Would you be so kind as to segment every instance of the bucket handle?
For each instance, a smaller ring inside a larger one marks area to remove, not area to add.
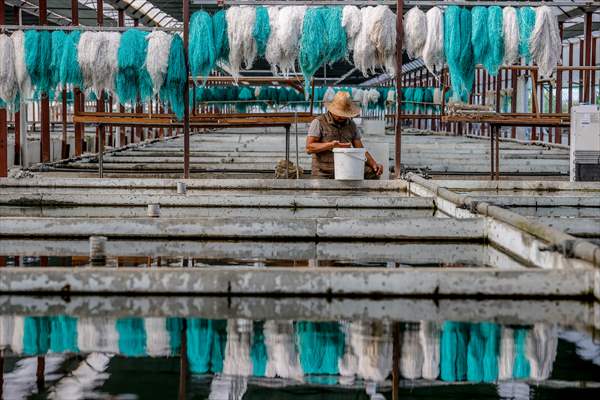
[[[359,160],[364,162],[368,160],[367,159],[363,152],[363,154],[361,155],[356,154],[352,153],[345,153],[345,155]]]

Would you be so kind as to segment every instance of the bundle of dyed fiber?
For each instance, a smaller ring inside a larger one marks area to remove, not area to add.
[[[215,43],[213,33],[213,23],[209,14],[204,11],[198,11],[192,15],[190,20],[189,43],[189,60],[192,76],[198,76],[207,77],[214,67],[217,59],[215,48]]]
[[[562,46],[557,18],[554,14],[552,8],[545,6],[541,6],[536,9],[536,19],[530,42],[530,51],[532,59],[539,69],[539,75],[541,79],[548,79],[552,78],[553,72],[561,58]]]
[[[146,60],[147,44],[146,37],[148,33],[133,29],[129,29],[122,35],[120,45],[118,51],[118,71],[116,81],[116,93],[121,104],[129,103],[132,104],[138,101],[144,101],[152,95],[152,82],[143,62],[141,64],[139,60]],[[79,48],[81,50],[81,40]]]
[[[531,56],[529,47],[531,36],[536,20],[536,11],[531,7],[523,7],[518,10],[519,38],[519,52],[520,56],[524,58],[526,63],[529,63]]]
[[[173,35],[170,48],[167,70],[162,87],[160,90],[160,96],[163,101],[168,102],[171,108],[179,120],[183,120],[184,110],[185,112],[183,95],[188,78],[187,67],[185,61],[184,47],[182,39],[179,35]]]
[[[489,48],[488,19],[488,11],[487,7],[477,6],[472,8],[472,25],[471,42],[473,49],[473,55],[475,64],[483,64]]]
[[[169,66],[170,50],[173,37],[169,34],[162,31],[154,31],[146,37],[148,44],[145,64],[153,85],[153,94],[156,95],[160,90],[163,85]]]
[[[114,92],[115,84],[115,79],[118,69],[118,54],[120,45],[121,35],[116,32],[101,32],[97,34],[100,41],[94,62],[93,73],[93,82],[92,89],[99,98],[105,90],[108,94]]]
[[[229,41],[229,68],[230,72],[234,78],[239,77],[239,72],[243,64],[246,69],[251,68],[257,55],[257,46],[253,34],[254,27],[256,19],[256,8],[248,6],[230,7],[226,13],[228,41]]]
[[[52,46],[51,35],[49,31],[40,31],[30,30],[25,32],[25,59],[27,70],[31,79],[32,85],[41,93],[46,93],[51,89],[52,71],[50,67],[51,61],[51,50]]]
[[[217,60],[227,60],[229,55],[228,27],[225,10],[220,10],[212,16],[213,32],[215,55]]]
[[[81,88],[83,84],[82,72],[78,62],[78,45],[81,33],[78,31],[73,31],[68,36],[64,43],[64,47],[60,65],[60,82],[62,86],[71,85]]]
[[[487,54],[484,60],[484,66],[490,75],[496,76],[501,65],[504,59],[504,48],[503,13],[502,8],[497,6],[493,6],[488,9],[488,31],[489,49],[486,54]]]
[[[99,47],[103,38],[101,32],[96,32],[86,31],[81,34],[78,44],[77,53],[77,60],[81,70],[82,77],[83,89],[91,88],[93,85],[93,79],[94,69]]]
[[[15,70],[15,54],[13,42],[9,36],[2,34],[0,37],[0,53],[2,56],[0,60],[0,99],[7,103],[11,103],[16,98],[19,88],[17,77]]]
[[[511,65],[519,61],[519,26],[516,8],[510,7],[505,7],[503,10],[503,25],[504,47],[504,64]]]
[[[422,56],[423,50],[427,37],[427,18],[424,12],[416,6],[408,11],[404,19],[404,39],[406,51],[409,57],[413,59],[418,58]]]
[[[60,75],[60,67],[62,59],[62,55],[64,51],[64,45],[67,39],[67,36],[65,32],[59,30],[52,32],[51,36],[52,46],[52,50],[50,67],[52,72],[51,87],[55,88],[61,86]]]
[[[326,60],[328,50],[326,24],[325,19],[326,7],[311,7],[306,10],[303,22],[302,31],[300,42],[299,63],[307,85],[309,85],[314,73],[323,65]]]
[[[266,50],[269,37],[271,31],[269,19],[269,13],[267,8],[263,6],[256,7],[256,16],[252,34],[256,43],[257,51],[258,56],[264,57]]]
[[[361,12],[359,8],[355,6],[349,5],[351,6],[344,6],[342,12],[342,26],[345,30],[347,38],[347,45],[348,49],[353,49],[355,40],[357,36],[360,31],[362,21]]]
[[[325,32],[327,41],[325,62],[331,65],[335,62],[342,60],[347,55],[347,36],[342,24],[342,7],[333,6],[335,7],[327,7],[324,12]]]
[[[427,35],[422,52],[422,57],[425,65],[429,71],[433,74],[439,73],[443,67],[445,61],[444,50],[444,20],[443,13],[439,7],[433,7],[426,12],[427,24]]]
[[[375,7],[365,7],[361,9],[361,21],[360,30],[354,42],[353,55],[353,61],[356,68],[366,77],[371,73],[374,73],[377,66],[377,60],[375,47],[371,41],[370,34],[375,14]]]
[[[471,43],[471,36],[472,32],[471,25],[472,21],[470,12],[466,9],[455,6],[449,6],[444,15],[444,47],[452,85],[454,99],[465,101],[467,100],[474,81],[474,70],[473,51]]]
[[[282,50],[278,39],[277,24],[279,11],[279,7],[275,6],[269,6],[267,8],[270,24],[270,35],[268,39],[266,48],[265,53],[265,58],[269,63],[274,74],[278,73],[277,72],[277,64],[281,58]]]
[[[295,64],[300,48],[300,39],[302,31],[304,16],[308,7],[302,6],[288,6],[275,11],[269,9],[269,13],[271,24],[271,35],[267,46],[266,57],[274,72],[280,71],[285,77],[291,72],[295,71]],[[277,19],[272,18],[272,13]]]
[[[12,34],[11,38],[13,42],[14,52],[15,52],[14,61],[15,70],[17,81],[19,88],[20,96],[22,99],[27,98],[31,95],[31,80],[26,66],[25,53],[25,34],[21,31],[17,31]]]
[[[396,65],[395,59],[396,45],[396,15],[386,6],[376,6],[372,15],[373,18],[369,35],[371,42],[375,47],[378,64],[390,75],[395,75]]]

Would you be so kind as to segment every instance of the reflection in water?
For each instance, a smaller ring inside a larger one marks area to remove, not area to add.
[[[359,382],[387,383],[393,371],[393,322],[372,321],[313,322],[309,321],[254,321],[243,319],[218,320],[169,318],[94,318],[1,316],[0,321],[0,346],[5,354],[29,356],[17,362],[12,370],[4,374],[4,395],[13,398],[24,398],[35,390],[36,374],[36,356],[50,354],[45,365],[46,381],[56,380],[47,396],[54,399],[79,398],[100,389],[110,376],[108,370],[114,355],[129,357],[170,357],[185,353],[190,373],[197,375],[211,374],[215,376],[210,385],[210,399],[241,399],[249,384],[249,378],[278,378],[318,385],[354,385]],[[422,321],[400,324],[400,357],[398,369],[402,378],[413,381],[489,383],[499,382],[498,393],[502,398],[529,398],[529,387],[526,382],[548,380],[551,376],[557,354],[559,331],[556,326],[540,323],[529,326],[503,326],[492,323],[439,322]],[[599,363],[600,347],[583,334],[562,331],[560,337],[576,344],[581,357]],[[84,356],[68,374],[51,376],[70,353],[80,353]]]

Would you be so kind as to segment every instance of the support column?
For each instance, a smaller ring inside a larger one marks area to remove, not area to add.
[[[22,105],[18,104],[14,115],[15,129],[14,154],[14,165],[22,165],[22,160],[21,153],[22,155],[21,144],[21,125],[20,121],[21,117],[21,106]],[[14,6],[14,18],[15,24],[20,25],[22,21],[21,18],[21,11],[20,7]],[[4,11],[4,5],[2,5],[3,10],[2,13],[6,12]]]
[[[590,10],[585,13],[584,35],[585,55],[585,65],[589,67],[592,66],[592,40],[593,42],[592,32],[593,28],[592,23],[593,23],[592,18],[593,14]],[[591,95],[592,91],[591,84],[591,80],[592,70],[587,70],[584,75],[584,102],[591,103]]]
[[[402,57],[403,53],[403,18],[404,0],[397,0],[397,8],[396,12],[397,16],[396,23],[396,75],[395,79],[396,83],[396,95],[397,99],[396,103],[395,144],[395,176],[397,180],[401,177],[401,156],[402,122],[400,118],[402,95],[402,69],[403,61]]]
[[[0,112],[0,177],[8,177],[8,134],[7,117],[7,113],[6,109],[1,109]],[[3,1],[0,5],[0,24],[5,24],[5,5]]]
[[[96,152],[100,152],[105,146],[105,129],[106,129],[104,125],[101,125],[96,128]],[[97,0],[97,26],[103,26],[104,22],[103,5],[103,0]],[[96,105],[97,112],[105,112],[104,92],[98,94]]]
[[[558,114],[562,113],[562,97],[563,75],[563,71],[557,71],[556,88],[556,101],[555,112]],[[560,144],[562,141],[562,128],[556,127],[554,130],[554,142]],[[564,22],[559,22],[559,28],[561,40],[561,56],[564,52],[564,49],[562,45],[562,40],[564,36]]]
[[[127,132],[126,134],[127,127],[123,126],[119,126],[121,127],[118,127],[119,143],[120,146],[123,146],[127,144]],[[124,10],[119,8],[118,13],[118,26],[120,27],[124,27],[125,25],[125,17]],[[119,113],[125,113],[125,108],[124,106],[120,104],[119,107]]]
[[[80,123],[74,123],[74,152],[75,156],[80,156],[83,152],[83,146],[84,126]],[[80,88],[73,88],[74,94],[74,113],[75,115],[81,112],[83,108],[82,106],[84,101]],[[79,5],[78,0],[71,0],[71,17],[73,26],[79,26],[79,16],[78,9]]]
[[[183,124],[184,146],[184,169],[183,178],[189,180],[190,176],[190,130],[189,95],[189,83],[186,79],[183,96],[184,98],[184,115]],[[189,0],[183,0],[183,36],[185,60],[187,75],[189,78],[189,57],[188,53],[189,43],[189,27],[190,9]]]
[[[42,93],[40,102],[41,112],[41,124],[40,128],[41,132],[41,140],[40,144],[41,156],[40,158],[41,162],[47,162],[51,161],[51,147],[50,124],[50,114],[48,93]],[[39,0],[39,24],[43,26],[48,25],[47,18],[47,0]]]

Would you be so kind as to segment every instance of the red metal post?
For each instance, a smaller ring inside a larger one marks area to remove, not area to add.
[[[573,98],[573,70],[569,70],[568,73],[568,111],[570,112],[571,106],[572,108]],[[569,42],[569,60],[568,65],[573,65],[574,57],[574,46],[573,42]]]
[[[41,98],[41,140],[40,144],[41,158],[41,162],[49,162],[51,158],[50,153],[51,140],[50,133],[50,114],[48,93],[42,93]],[[39,24],[43,26],[48,24],[47,19],[47,0],[39,0]]]
[[[517,113],[518,85],[518,72],[516,69],[512,69],[511,74],[511,86],[512,90],[511,97],[511,113]],[[512,127],[511,136],[514,140],[516,137],[516,127]]]
[[[591,100],[592,104],[596,104],[597,99],[596,96],[596,77],[597,71],[591,71],[591,82],[592,94],[592,98]],[[597,58],[597,43],[598,37],[594,37],[592,43],[592,60],[590,65],[594,66],[598,65]]]
[[[562,113],[562,100],[563,78],[563,71],[557,71],[556,88],[556,100],[555,113]],[[560,144],[562,141],[562,128],[556,127],[554,130],[554,142]],[[561,42],[564,36],[564,23],[560,21],[559,27]],[[564,48],[561,44],[561,54],[564,53]]]
[[[396,62],[397,66],[396,73],[396,92],[397,96],[396,113],[395,136],[395,176],[398,180],[401,175],[401,147],[402,129],[400,117],[402,94],[401,90],[402,86],[402,76],[403,34],[403,20],[404,0],[397,0],[396,39]]]
[[[579,101],[581,104],[584,100],[584,91],[585,93],[584,84],[584,80],[585,82],[584,76],[586,75],[585,71],[580,70],[579,73]],[[579,43],[579,65],[584,67],[585,63],[585,43],[584,39],[581,39]]]
[[[21,129],[20,120],[21,118],[20,107],[17,107],[14,115],[15,127],[14,155],[14,165],[21,165]],[[15,24],[21,24],[21,11],[20,7],[14,6],[14,18]],[[5,12],[5,10],[2,11]]]
[[[593,28],[592,23],[592,19],[593,13],[590,11],[585,12],[584,36],[585,52],[585,66],[592,66],[592,60],[591,55],[592,51],[592,32]],[[584,102],[591,103],[591,76],[593,71],[586,71],[584,75]]]
[[[8,135],[7,116],[7,112],[5,108],[0,110],[0,177],[8,177]],[[0,5],[0,24],[5,24],[5,5],[3,1]]]
[[[75,147],[74,152],[77,157],[83,153],[83,146],[84,126],[80,123],[74,123],[74,137]],[[78,114],[82,111],[84,102],[83,94],[79,88],[74,88],[74,114]],[[71,12],[72,26],[79,26],[79,16],[78,9],[79,5],[78,0],[71,0]]]
[[[183,124],[184,146],[184,172],[183,176],[185,180],[190,178],[190,126],[189,103],[189,84],[186,83],[183,95],[184,99],[184,117]],[[189,77],[189,59],[188,55],[189,41],[189,29],[190,7],[189,0],[183,0],[183,36],[187,74]]]

